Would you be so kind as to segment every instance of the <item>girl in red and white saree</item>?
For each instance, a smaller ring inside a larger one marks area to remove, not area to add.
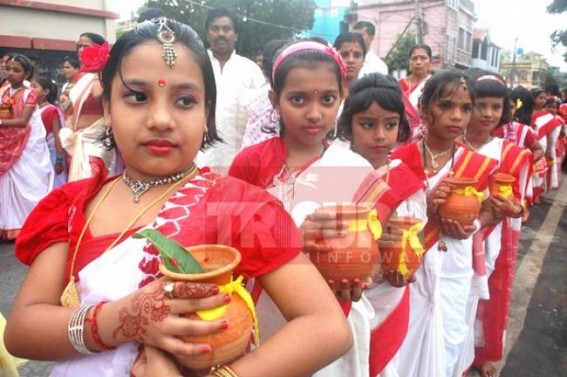
[[[414,257],[411,261],[405,258],[399,258],[398,264],[392,268],[392,264],[383,257],[382,273],[377,276],[374,283],[364,291],[361,302],[366,305],[368,312],[363,326],[357,337],[367,341],[369,372],[368,376],[395,377],[401,376],[398,370],[399,362],[398,351],[407,333],[409,319],[411,287],[408,283],[413,280],[412,274],[416,266],[415,260],[423,257],[423,249],[419,236],[427,220],[424,184],[400,159],[389,160],[389,154],[398,142],[405,142],[409,136],[410,128],[405,117],[404,104],[398,84],[394,78],[375,73],[362,77],[352,86],[339,122],[340,137],[350,141],[350,148],[368,160],[375,170],[364,182],[355,195],[355,202],[370,205],[376,210],[381,223],[384,224],[382,236],[378,242],[380,248],[385,248],[401,240],[404,245],[409,244]],[[391,217],[406,221],[411,224],[411,229],[397,229],[396,224],[388,222]]]
[[[469,79],[457,70],[447,70],[436,73],[428,80],[422,93],[420,111],[427,133],[423,140],[400,147],[394,153],[392,157],[402,159],[427,186],[428,221],[425,227],[425,255],[423,264],[416,274],[416,280],[411,286],[409,331],[400,351],[400,375],[406,377],[451,376],[463,347],[468,330],[466,319],[467,302],[471,288],[473,273],[472,242],[473,234],[491,222],[488,198],[488,176],[495,168],[496,162],[456,144],[456,140],[464,131],[470,120],[474,98]],[[452,188],[444,180],[449,177],[464,177],[476,179],[477,183],[463,191],[463,195],[475,198],[480,202],[480,213],[472,225],[464,225],[440,215],[439,207],[446,202]]]
[[[511,297],[511,291],[518,248],[522,214],[524,209],[522,204],[530,178],[531,164],[531,151],[521,148],[506,140],[492,136],[495,128],[508,123],[510,114],[508,90],[503,79],[498,75],[483,72],[473,78],[476,92],[475,106],[470,124],[460,141],[465,146],[478,153],[498,161],[498,175],[492,178],[490,200],[494,215],[493,223],[482,230],[482,239],[475,239],[475,260],[485,266],[475,266],[474,284],[470,294],[467,315],[470,328],[466,344],[453,376],[462,376],[474,362],[480,368],[482,377],[489,377],[495,375],[496,371],[493,363],[502,358],[503,343]],[[508,175],[502,177],[515,181],[506,184],[497,182],[502,173]],[[485,255],[477,255],[477,251]]]
[[[20,54],[12,54],[7,63],[7,79],[9,84],[0,90],[0,222],[0,240],[14,240],[18,234],[28,215],[37,204],[52,188],[54,174],[46,141],[46,131],[42,122],[40,113],[37,108],[36,92],[24,85],[24,80],[29,79],[33,76],[34,68],[30,59]]]
[[[282,331],[254,351],[213,370],[199,371],[199,375],[284,376],[310,375],[347,351],[351,343],[351,335],[343,314],[332,293],[316,269],[300,251],[300,236],[291,219],[277,200],[263,190],[236,179],[198,171],[194,162],[198,150],[218,139],[214,122],[216,92],[213,69],[203,43],[189,26],[166,18],[143,22],[119,38],[102,73],[104,101],[113,130],[113,140],[123,155],[126,169],[123,174],[109,178],[97,177],[70,183],[52,192],[32,213],[16,245],[16,254],[30,269],[12,307],[5,334],[6,345],[11,354],[34,359],[55,360],[52,376],[129,377],[136,361],[146,348],[159,348],[181,362],[196,356],[214,355],[214,348],[208,343],[183,342],[180,337],[213,334],[228,330],[235,324],[228,321],[191,319],[185,314],[226,305],[232,299],[217,285],[168,280],[160,276],[158,250],[146,240],[128,236],[141,229],[156,229],[185,246],[208,243],[229,245],[239,249],[242,259],[236,268],[238,274],[259,280],[288,320]],[[176,375],[192,373],[182,368]]]

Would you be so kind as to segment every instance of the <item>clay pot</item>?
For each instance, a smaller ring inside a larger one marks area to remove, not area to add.
[[[380,235],[374,236],[370,228],[375,226],[378,219],[371,216],[371,209],[367,207],[349,204],[343,205],[325,206],[321,208],[337,213],[338,222],[347,221],[349,225],[346,236],[341,238],[323,239],[315,241],[319,244],[325,245],[331,249],[327,252],[310,252],[310,259],[325,279],[338,282],[344,279],[359,279],[363,281],[376,274],[379,269],[379,254],[376,240]]]
[[[215,334],[180,337],[187,343],[203,343],[211,345],[212,352],[205,354],[200,354],[185,358],[178,358],[182,364],[192,369],[203,370],[217,365],[230,363],[244,354],[250,341],[254,322],[252,314],[244,300],[238,294],[232,294],[232,301],[226,305],[225,314],[214,320],[226,320],[229,325],[227,330],[221,330]],[[186,248],[201,264],[206,272],[201,274],[182,274],[169,271],[162,263],[159,267],[160,271],[164,276],[176,281],[185,281],[216,284],[220,286],[228,284],[232,281],[232,271],[240,263],[241,257],[239,251],[229,246],[228,245],[200,245]],[[195,320],[202,320],[197,314],[193,313],[183,316]]]
[[[0,119],[13,119],[13,116],[12,107],[10,106],[1,105],[0,108]]]
[[[467,193],[467,190],[471,190],[478,181],[474,178],[460,177],[450,177],[443,180],[452,188],[451,193],[447,199],[446,202],[439,206],[439,214],[444,219],[450,219],[456,221],[462,226],[472,225],[473,221],[478,218],[480,210],[480,203],[477,197],[471,193]]]
[[[513,198],[512,184],[516,181],[515,177],[505,173],[498,172],[494,177],[493,187],[491,191],[491,195],[500,195],[505,197],[509,199]]]
[[[552,168],[554,166],[555,160],[556,159],[550,158],[546,158],[546,163],[548,168]]]
[[[380,242],[380,252],[382,269],[385,271],[396,271],[404,281],[408,280],[422,264],[423,256],[423,250],[414,250],[411,246],[409,241],[402,243],[402,238],[398,241],[386,241]],[[416,225],[422,223],[422,219],[411,217],[393,217],[389,219],[388,226],[396,227],[405,232],[407,232]],[[421,232],[416,235],[420,241],[420,246],[423,247]]]

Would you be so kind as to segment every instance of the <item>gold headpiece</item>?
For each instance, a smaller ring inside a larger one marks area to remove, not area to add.
[[[161,17],[156,21],[160,24],[157,33],[157,39],[163,46],[162,57],[167,65],[173,69],[177,55],[174,49],[173,44],[176,40],[174,32],[167,25],[167,20],[165,17]]]
[[[519,97],[516,101],[515,105],[515,109],[518,110],[523,106],[523,103]]]

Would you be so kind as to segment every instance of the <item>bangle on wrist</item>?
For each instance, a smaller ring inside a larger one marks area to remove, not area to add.
[[[98,331],[97,321],[97,317],[102,307],[107,301],[102,301],[97,304],[94,308],[93,313],[91,318],[87,320],[90,324],[91,333],[94,341],[97,347],[103,350],[112,350],[116,348],[111,346],[106,345],[102,340]]]
[[[94,305],[89,306],[82,306],[77,309],[71,316],[68,325],[68,336],[71,343],[74,348],[80,353],[84,355],[91,355],[95,353],[91,351],[86,347],[84,340],[84,324],[86,316],[90,309],[94,307]]]
[[[212,367],[209,373],[213,376],[220,377],[238,377],[238,376],[230,367],[226,366],[218,366],[216,367]]]

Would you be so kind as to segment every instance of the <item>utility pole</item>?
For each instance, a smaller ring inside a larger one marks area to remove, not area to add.
[[[510,88],[513,89],[514,87],[514,81],[516,73],[516,60],[517,42],[517,38],[515,38],[513,48],[513,54],[512,65],[510,81]]]
[[[416,37],[417,41],[416,40],[417,44],[421,44],[423,41],[423,34],[422,25],[421,12],[420,7],[419,0],[415,0],[415,15],[414,17],[416,21],[417,29],[417,33]]]

